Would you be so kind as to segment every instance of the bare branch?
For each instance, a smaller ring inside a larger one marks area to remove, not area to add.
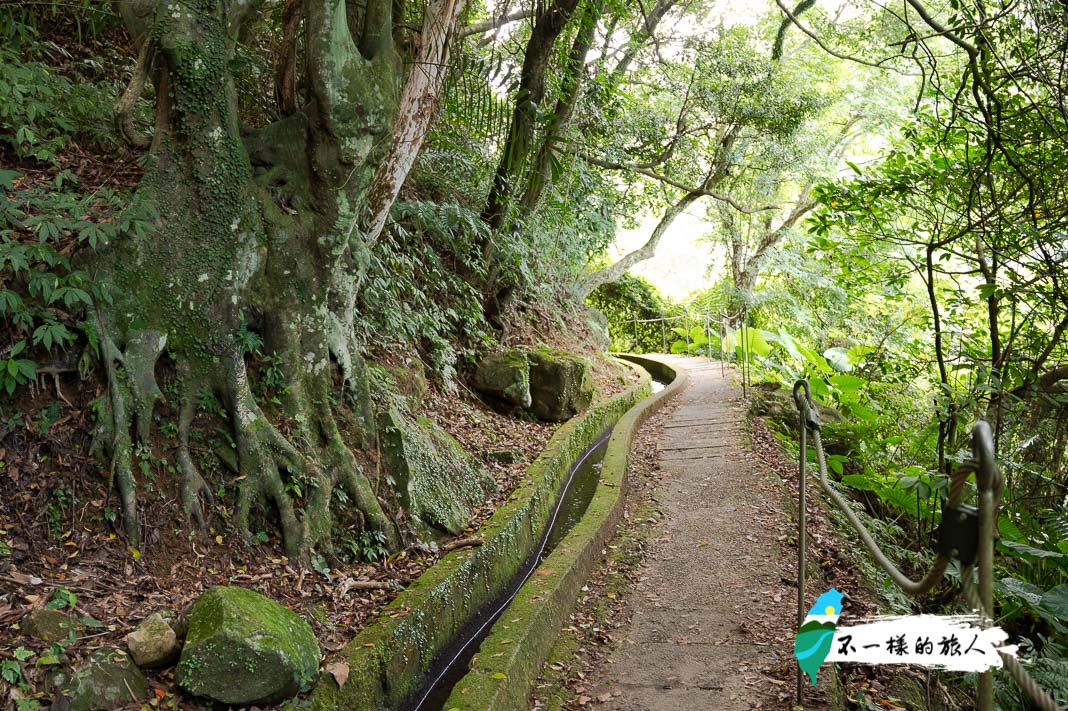
[[[702,196],[697,192],[688,192],[668,208],[646,242],[639,248],[627,254],[611,265],[595,271],[589,274],[580,286],[580,298],[583,299],[600,286],[618,280],[629,268],[642,261],[648,260],[654,256],[660,240],[677,217]]]
[[[469,36],[497,30],[506,25],[520,20],[529,18],[534,15],[534,11],[533,7],[526,7],[497,17],[470,24],[461,29],[458,34],[458,38],[464,38]]]
[[[885,70],[895,70],[891,67],[884,66],[885,62],[892,58],[886,58],[875,63],[854,56],[842,54],[832,49],[821,40],[817,34],[801,23],[799,19],[783,4],[782,0],[775,0],[778,7],[795,26],[814,41],[822,49],[829,54],[837,58],[858,63],[862,65]]]
[[[732,198],[704,187],[690,186],[669,177],[646,168],[641,164],[630,164],[614,162],[601,159],[586,154],[578,153],[580,157],[588,163],[604,168],[614,170],[625,170],[634,172],[679,189],[687,193],[693,193],[699,196],[707,196],[731,206],[736,210],[745,214],[752,214],[770,210],[779,210],[781,205],[767,205],[756,207],[748,207],[742,205]]]

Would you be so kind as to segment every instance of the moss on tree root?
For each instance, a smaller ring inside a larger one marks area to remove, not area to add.
[[[423,574],[385,609],[380,619],[361,632],[340,654],[349,667],[350,676],[342,689],[329,679],[319,684],[311,698],[312,708],[369,711],[394,710],[423,684],[425,673],[436,656],[449,646],[460,629],[482,608],[497,597],[519,569],[537,543],[567,473],[584,450],[604,431],[649,394],[648,377],[609,402],[597,405],[563,425],[525,475],[524,481],[478,532],[485,544],[475,549],[465,549],[451,553]]]
[[[155,134],[137,200],[158,208],[158,234],[146,239],[125,234],[100,254],[92,266],[109,292],[93,317],[109,387],[94,448],[106,461],[119,494],[129,544],[138,547],[137,486],[132,457],[135,441],[148,445],[154,406],[161,396],[155,381],[156,362],[165,355],[177,366],[180,392],[178,460],[184,477],[179,490],[182,507],[193,525],[205,527],[213,498],[189,451],[190,428],[202,394],[219,395],[230,417],[240,473],[234,523],[246,535],[254,506],[277,515],[289,557],[307,561],[313,551],[332,554],[332,502],[344,497],[353,503],[367,526],[383,533],[391,551],[400,547],[400,536],[341,435],[330,402],[337,372],[345,388],[361,377],[353,305],[367,264],[367,249],[357,225],[365,206],[369,180],[388,142],[375,139],[389,132],[404,70],[388,39],[356,47],[342,2],[309,3],[309,57],[315,68],[316,111],[281,120],[248,140],[241,135],[231,66],[241,23],[262,4],[194,0],[160,6],[150,14],[124,13],[129,30],[151,48],[157,101]],[[243,324],[254,319],[262,325],[263,351],[279,359],[289,389],[283,409],[297,425],[295,434],[287,436],[263,413],[251,387],[240,337]],[[255,179],[250,150],[264,172]],[[368,27],[363,34],[381,39],[380,27]],[[348,497],[331,496],[339,486]]]
[[[614,535],[628,490],[627,467],[634,434],[647,418],[685,386],[685,374],[679,373],[666,364],[652,359],[626,356],[672,384],[655,397],[644,400],[621,417],[614,429],[604,456],[599,485],[583,517],[522,588],[483,642],[472,670],[458,682],[443,708],[464,711],[527,708],[529,695],[559,633],[576,602],[581,588],[598,562],[604,545]]]

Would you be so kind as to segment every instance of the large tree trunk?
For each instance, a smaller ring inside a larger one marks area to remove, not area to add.
[[[434,0],[429,8],[417,64],[428,59],[439,67],[428,74],[417,72],[402,93],[403,64],[394,43],[393,0],[349,4],[343,0],[304,0],[309,104],[244,141],[239,130],[234,85],[229,69],[241,28],[261,9],[258,1],[193,0],[180,4],[142,0],[117,4],[133,36],[151,44],[157,98],[156,129],[138,199],[158,206],[160,232],[149,239],[122,238],[96,264],[101,281],[113,286],[110,301],[97,306],[97,318],[109,385],[107,413],[97,441],[111,461],[131,545],[137,546],[136,485],[131,463],[132,431],[147,441],[156,400],[155,363],[165,353],[174,361],[180,380],[179,459],[183,472],[182,503],[191,520],[203,525],[210,494],[189,453],[189,430],[202,392],[219,394],[231,418],[241,473],[234,523],[246,532],[254,505],[277,511],[287,552],[301,559],[314,549],[330,555],[332,494],[341,486],[368,526],[382,532],[392,548],[400,545],[399,533],[342,438],[332,410],[330,392],[351,381],[360,357],[354,330],[354,305],[367,262],[368,238],[375,238],[424,137],[459,8],[459,0]],[[288,437],[264,414],[254,395],[237,335],[243,322],[260,329],[266,348],[279,359],[289,384],[284,410],[294,424]],[[419,110],[414,125],[395,118],[400,104]]]
[[[701,197],[701,193],[689,192],[669,206],[645,243],[640,247],[628,253],[612,264],[591,272],[580,285],[579,294],[580,300],[584,299],[598,287],[616,281],[631,267],[654,256],[660,241],[675,219]]]
[[[526,187],[520,200],[519,212],[522,217],[534,212],[545,190],[551,185],[553,177],[553,161],[558,152],[563,132],[567,130],[582,92],[586,61],[604,5],[603,0],[590,0],[583,11],[578,30],[564,66],[559,98],[546,123],[543,139],[528,178]]]
[[[579,0],[556,0],[536,16],[531,36],[526,48],[513,115],[493,184],[482,216],[494,233],[504,227],[508,219],[511,200],[524,174],[532,151],[539,108],[545,97],[547,70],[554,44],[576,9]],[[485,242],[483,251],[487,267],[492,266],[494,245],[492,239]]]

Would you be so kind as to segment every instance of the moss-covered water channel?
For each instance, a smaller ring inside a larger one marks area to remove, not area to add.
[[[478,651],[482,641],[542,560],[549,555],[583,516],[597,488],[603,459],[612,431],[609,427],[597,439],[578,459],[569,472],[567,481],[553,508],[539,543],[499,597],[486,606],[462,629],[452,645],[441,654],[430,667],[427,674],[428,684],[404,704],[405,711],[440,711],[456,683],[467,673],[470,660]]]

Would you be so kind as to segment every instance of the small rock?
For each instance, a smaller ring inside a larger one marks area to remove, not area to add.
[[[264,704],[278,702],[309,688],[317,677],[320,654],[319,646],[309,624],[290,610],[254,591],[230,587],[214,587],[201,594],[187,610],[188,632],[176,675],[179,685],[192,694],[234,705]]]
[[[67,614],[58,610],[45,608],[33,610],[23,617],[20,627],[25,635],[50,643],[69,639],[70,633],[79,631],[84,627]]]
[[[86,664],[69,675],[61,674],[56,676],[55,685],[61,690],[56,698],[72,711],[108,711],[144,700],[148,693],[148,685],[144,676],[124,650],[112,648],[94,650]]]
[[[491,460],[506,464],[512,464],[520,462],[524,460],[524,455],[520,450],[513,448],[500,450],[490,451],[487,455]]]
[[[176,662],[180,653],[180,646],[175,632],[160,613],[154,613],[142,621],[135,630],[127,635],[126,642],[133,660],[139,667],[152,668],[168,666]]]

